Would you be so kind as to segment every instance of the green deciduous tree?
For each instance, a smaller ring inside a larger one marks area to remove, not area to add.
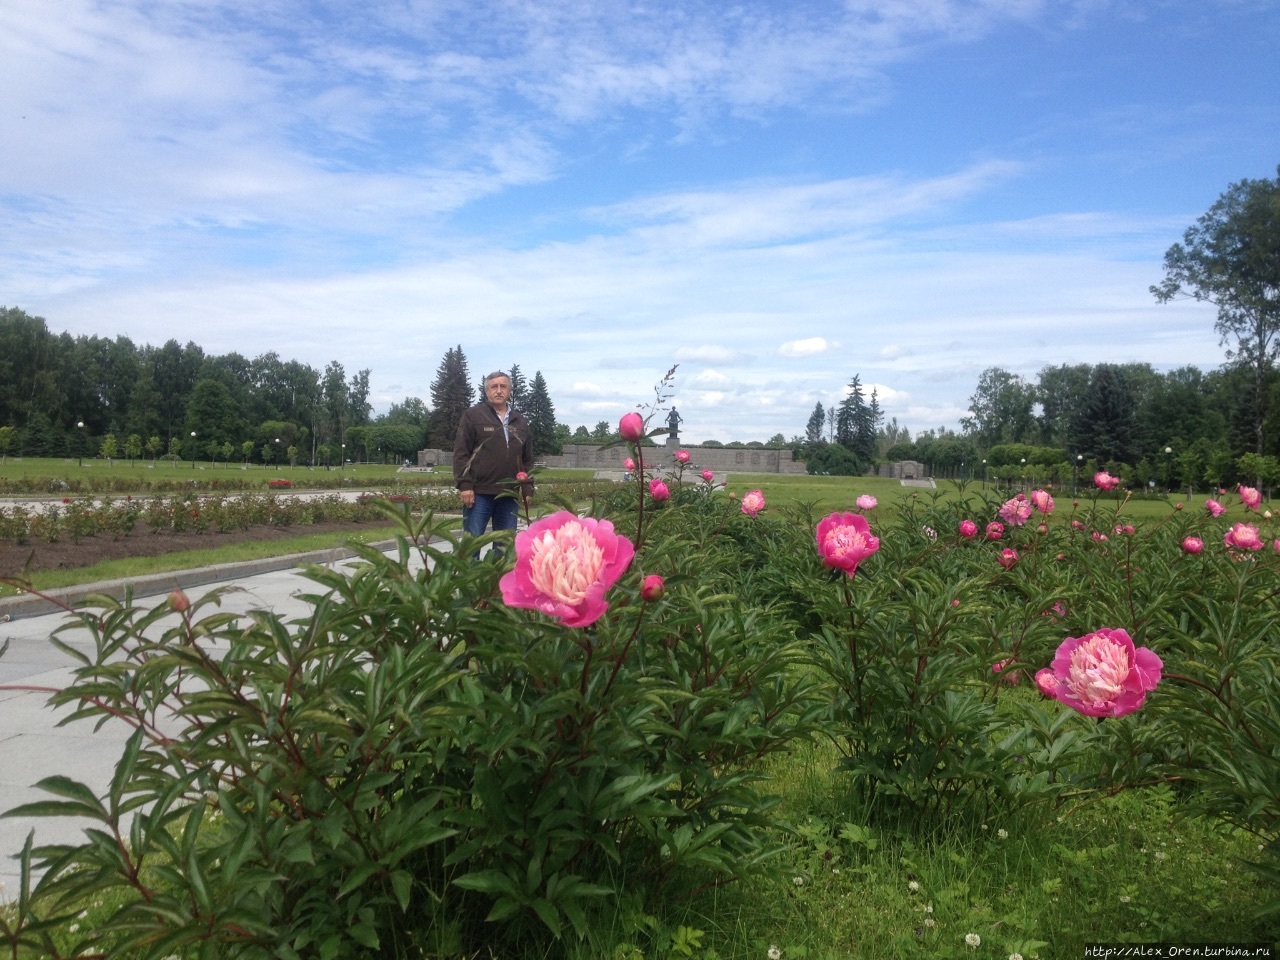
[[[1280,348],[1280,167],[1275,180],[1243,180],[1229,186],[1212,207],[1185,232],[1182,243],[1172,245],[1164,255],[1165,281],[1149,289],[1161,303],[1182,297],[1215,304],[1219,310],[1215,327],[1224,345],[1230,344],[1228,358],[1246,366],[1253,372],[1255,453],[1265,453],[1266,379]]]

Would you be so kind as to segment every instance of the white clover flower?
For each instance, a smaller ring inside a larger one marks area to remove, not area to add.
[[[927,913],[933,913],[934,909],[932,903],[925,905],[923,909]]]
[[[68,928],[68,932],[75,934],[80,929],[80,925],[77,923],[71,923]]]
[[[966,945],[971,948],[977,948],[981,943],[981,937],[975,933],[969,933],[964,938]]]
[[[916,880],[911,880],[908,884],[908,890],[913,893],[920,891],[920,884]]]
[[[1154,854],[1154,859],[1158,860],[1162,860],[1166,859],[1167,855],[1164,851],[1156,851]]]
[[[932,918],[924,918],[923,925],[928,928],[932,928],[936,926],[936,921]]]
[[[1131,899],[1129,895],[1120,895],[1119,899],[1121,903],[1129,903]]]
[[[775,944],[771,944],[768,949],[767,954],[768,960],[780,960],[782,953],[781,949]]]
[[[981,825],[981,830],[985,831],[989,829],[988,824],[984,823],[982,824]]]
[[[1010,953],[1008,960],[1023,960],[1023,956],[1019,953]]]
[[[793,877],[793,882],[796,887],[800,887],[804,885],[805,881],[802,876],[797,875]]]
[[[1001,827],[997,832],[998,838],[1002,840],[1007,839],[1009,835],[1007,830]]]

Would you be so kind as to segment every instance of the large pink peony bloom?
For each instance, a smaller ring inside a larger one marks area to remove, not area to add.
[[[568,511],[560,511],[535,522],[517,535],[515,541],[516,563],[514,569],[503,576],[499,585],[506,606],[532,609],[561,620],[569,627],[585,627],[596,621],[606,610],[605,592],[628,568],[634,556],[634,546],[626,537],[616,534],[610,521],[579,517]]]
[[[642,438],[644,431],[644,421],[638,412],[629,412],[621,417],[619,423],[619,432],[623,439],[630,442],[636,442]]]
[[[1054,502],[1052,497],[1046,490],[1040,489],[1032,492],[1030,499],[1036,510],[1043,514],[1048,514],[1052,512],[1054,508]]]
[[[858,497],[855,502],[856,507],[860,510],[867,511],[875,509],[878,504],[878,500],[873,496],[867,494],[863,494]]]
[[[668,485],[663,481],[655,478],[651,480],[649,484],[650,495],[653,501],[664,501],[669,499],[670,495],[670,491]]]
[[[1094,482],[1097,487],[1104,491],[1110,491],[1115,489],[1119,486],[1121,482],[1120,478],[1111,475],[1105,471],[1100,471],[1094,475]]]
[[[966,539],[972,539],[977,533],[978,529],[976,524],[972,520],[966,519],[959,524],[958,531],[961,536]]]
[[[1155,688],[1160,679],[1163,663],[1155,653],[1144,647],[1136,648],[1124,629],[1101,628],[1081,638],[1067,638],[1059,647],[1051,667],[1038,671],[1035,678],[1040,691],[1087,716],[1122,716],[1136,710],[1143,704],[1147,692]]]
[[[1205,505],[1206,510],[1209,512],[1210,516],[1216,518],[1225,512],[1226,508],[1217,501],[1211,498],[1206,500]]]
[[[1001,523],[993,521],[986,526],[986,538],[991,541],[997,541],[1002,538],[1004,531],[1004,527]]]
[[[1011,526],[1023,526],[1030,517],[1033,505],[1023,497],[1016,497],[1005,502],[998,511],[1001,518]]]
[[[1194,536],[1188,536],[1181,542],[1181,547],[1183,551],[1189,554],[1198,554],[1202,552],[1204,546],[1202,538]]]
[[[1262,497],[1259,491],[1255,488],[1242,485],[1239,488],[1239,494],[1242,502],[1247,508],[1254,511],[1258,511],[1262,501]]]
[[[673,456],[676,461],[681,464],[688,464],[692,456],[685,450],[681,449],[676,451]]]
[[[1259,535],[1258,528],[1252,524],[1237,523],[1224,535],[1224,543],[1228,548],[1255,551],[1261,549],[1264,545]]]
[[[858,564],[879,550],[880,540],[871,534],[869,525],[864,516],[851,513],[833,513],[819,522],[816,529],[817,548],[825,566],[844,571],[850,577],[854,576]]]
[[[636,467],[636,464],[633,458],[627,457],[623,462],[624,469],[628,471],[634,471]]]
[[[714,480],[714,472],[709,469],[704,469],[701,473],[701,477],[705,482],[710,483]]]
[[[765,507],[765,499],[761,491],[757,489],[744,494],[741,501],[741,509],[743,513],[752,518],[756,517]]]

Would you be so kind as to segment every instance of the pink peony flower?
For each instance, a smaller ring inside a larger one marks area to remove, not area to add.
[[[1123,716],[1136,710],[1143,704],[1147,692],[1154,689],[1160,680],[1163,663],[1155,653],[1144,647],[1136,648],[1124,629],[1100,628],[1082,638],[1067,638],[1059,647],[1051,667],[1036,672],[1036,683],[1042,692],[1087,716]]]
[[[875,497],[867,494],[863,494],[858,497],[855,502],[856,507],[860,510],[868,511],[876,508],[878,502]]]
[[[649,485],[650,495],[653,500],[657,502],[668,500],[670,496],[670,490],[665,482],[655,478],[650,481]]]
[[[759,512],[765,508],[765,499],[761,491],[757,489],[744,494],[741,501],[741,511],[748,516],[753,518],[757,516]]]
[[[1107,535],[1101,533],[1097,531],[1092,532],[1092,537],[1095,542],[1106,542],[1108,539]]]
[[[1001,660],[992,665],[992,672],[996,674],[1000,674],[1009,666],[1015,662],[1014,658],[1009,657]],[[1002,677],[1001,680],[1004,684],[1011,685],[1016,685],[1020,682],[1021,676],[1020,672],[1015,670]]]
[[[958,532],[964,539],[971,539],[976,536],[978,529],[976,524],[972,520],[966,519],[959,524]]]
[[[1052,512],[1054,508],[1054,502],[1052,496],[1046,491],[1041,489],[1032,492],[1031,496],[1031,500],[1036,510],[1043,514],[1048,514]]]
[[[1255,551],[1262,548],[1263,544],[1256,526],[1237,522],[1224,536],[1224,544],[1229,548],[1234,549]]]
[[[1280,538],[1274,541],[1273,546],[1277,553],[1280,553]]]
[[[644,435],[644,421],[638,412],[629,412],[621,417],[619,424],[619,432],[623,439],[630,442],[638,442]]]
[[[1241,485],[1239,488],[1239,495],[1246,508],[1254,511],[1258,511],[1261,505],[1262,497],[1259,491],[1255,488]]]
[[[1205,503],[1205,509],[1209,512],[1210,516],[1216,518],[1222,514],[1227,510],[1219,502],[1213,499],[1207,499]]]
[[[1188,536],[1181,542],[1181,547],[1183,551],[1189,554],[1198,554],[1202,552],[1204,545],[1202,538],[1194,536]]]
[[[999,514],[1004,521],[1012,526],[1022,526],[1030,517],[1032,510],[1032,504],[1024,499],[1016,497],[1005,502],[999,509]]]
[[[997,541],[1001,539],[1004,531],[1004,526],[998,522],[992,522],[987,525],[986,530],[986,538],[991,541]]]
[[[704,469],[701,473],[701,477],[705,482],[710,483],[714,481],[714,473],[709,469]]]
[[[1013,548],[1004,548],[998,560],[1001,566],[1007,570],[1015,566],[1019,559],[1018,553]]]
[[[641,598],[647,602],[655,602],[663,597],[665,593],[665,584],[664,580],[660,575],[652,574],[644,578],[641,589]]]
[[[688,464],[691,458],[689,452],[682,449],[676,451],[673,456],[676,461],[681,464]]]
[[[826,566],[844,571],[850,577],[854,576],[857,566],[880,548],[879,539],[871,534],[868,522],[862,515],[850,513],[832,513],[817,524],[816,539],[818,550]]]
[[[631,458],[629,457],[624,460],[623,465],[625,470],[630,471],[634,471],[636,467],[636,462]]]
[[[180,613],[186,612],[190,607],[190,602],[188,598],[181,589],[175,589],[169,593],[167,597],[170,608],[174,611]]]
[[[596,621],[608,609],[604,594],[628,568],[634,556],[634,546],[626,537],[616,534],[610,521],[579,517],[569,511],[561,511],[534,522],[515,539],[516,563],[514,569],[502,576],[499,585],[506,606],[530,609],[558,618],[571,627],[585,627]]]
[[[1109,491],[1116,489],[1121,483],[1120,478],[1111,475],[1105,471],[1100,471],[1094,475],[1094,483],[1100,490]]]
[[[516,472],[515,478],[517,481],[522,483],[528,481],[529,477],[527,473],[523,471]]]

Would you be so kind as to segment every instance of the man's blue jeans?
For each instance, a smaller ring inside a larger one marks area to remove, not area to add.
[[[519,501],[514,497],[476,493],[474,505],[463,509],[463,528],[465,532],[474,536],[482,536],[491,519],[494,531],[516,529],[517,525]]]

